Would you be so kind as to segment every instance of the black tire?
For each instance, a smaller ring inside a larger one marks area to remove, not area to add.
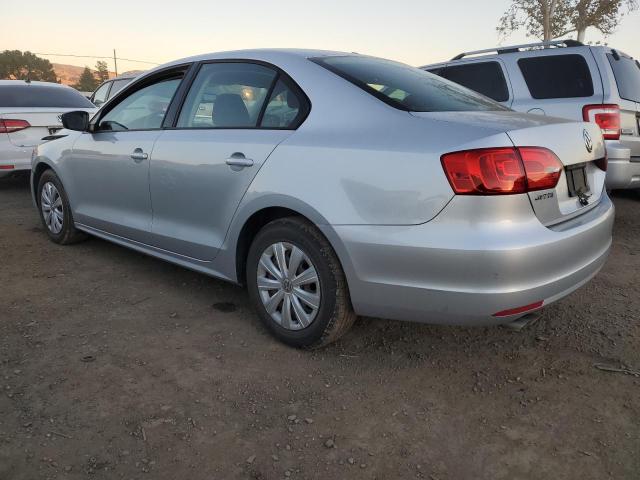
[[[246,282],[251,300],[262,322],[276,338],[293,347],[310,349],[322,347],[337,340],[349,330],[356,317],[351,304],[346,279],[339,261],[332,247],[314,225],[297,217],[287,217],[270,222],[261,229],[254,239],[248,253],[246,272]],[[320,303],[316,317],[308,327],[298,330],[290,330],[283,327],[273,319],[264,306],[257,285],[257,270],[261,255],[269,246],[278,242],[286,242],[299,248],[310,258],[317,272],[321,290]]]
[[[54,242],[63,245],[73,244],[85,240],[88,235],[76,229],[74,223],[72,214],[66,192],[62,184],[56,174],[51,170],[46,170],[41,176],[39,180],[36,195],[38,209],[43,226],[50,239]],[[48,226],[45,220],[41,206],[42,198],[42,190],[47,182],[51,182],[56,188],[62,201],[63,218],[61,231],[55,234]]]

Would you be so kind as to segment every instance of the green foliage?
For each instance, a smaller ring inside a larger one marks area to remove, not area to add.
[[[517,30],[524,29],[528,36],[536,37],[545,40],[562,37],[570,33],[576,32],[578,40],[584,40],[585,31],[589,27],[594,27],[606,35],[612,34],[625,14],[636,9],[638,5],[637,0],[512,0],[511,5],[499,20],[497,30],[501,36],[505,37]]]
[[[55,73],[51,64],[48,60],[41,58],[28,51],[22,52],[18,50],[6,50],[0,53],[0,78],[5,79],[31,80],[38,81],[58,82]]]
[[[106,62],[102,61],[97,61],[96,66],[96,74],[98,81],[100,84],[104,82],[109,79],[109,75],[108,66]]]
[[[89,92],[93,91],[98,85],[98,81],[91,70],[87,66],[86,65],[82,74],[81,74],[77,83],[72,86],[79,91],[84,91]]]

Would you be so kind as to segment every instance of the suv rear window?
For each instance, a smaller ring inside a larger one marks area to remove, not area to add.
[[[93,104],[81,94],[73,89],[67,88],[52,84],[52,86],[31,84],[21,82],[16,85],[0,85],[0,107],[31,107],[54,108],[94,108]]]
[[[594,93],[592,80],[587,61],[579,54],[567,54],[565,55],[552,55],[518,59],[518,64],[532,97],[537,99],[591,97]]]
[[[509,98],[509,93],[503,71],[499,63],[494,61],[489,62],[483,62],[449,66],[438,73],[440,76],[480,93],[499,102],[507,101]]]
[[[310,59],[340,76],[393,107],[406,111],[429,112],[451,111],[506,110],[503,106],[468,89],[424,71],[398,62],[366,56],[331,56]]]
[[[608,59],[613,71],[618,88],[620,97],[631,101],[640,102],[640,64],[638,61],[628,57],[620,56],[618,61],[612,54],[607,54]]]

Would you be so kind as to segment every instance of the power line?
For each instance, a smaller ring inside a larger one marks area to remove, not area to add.
[[[113,56],[99,56],[95,55],[91,56],[87,55],[63,54],[55,53],[51,53],[31,52],[37,55],[51,56],[73,57],[78,58],[113,59]],[[139,60],[123,58],[117,57],[118,60],[130,61],[131,62],[141,63],[153,65],[160,65],[160,63]]]

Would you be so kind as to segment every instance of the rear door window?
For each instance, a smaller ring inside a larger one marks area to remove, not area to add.
[[[257,126],[267,96],[276,77],[276,72],[270,68],[257,64],[233,62],[203,64],[190,89],[176,125],[180,128],[253,128]]]
[[[574,54],[550,55],[518,59],[518,64],[531,95],[535,99],[573,98],[582,97],[591,97],[594,93],[593,84],[588,64],[582,55]]]
[[[19,107],[62,108],[94,108],[94,106],[90,101],[77,91],[67,87],[63,87],[56,84],[47,85],[39,84],[30,84],[20,81],[16,81],[16,85],[4,85],[0,86],[0,107]]]
[[[612,54],[607,54],[608,59],[613,71],[618,88],[620,97],[624,99],[636,102],[640,102],[640,64],[638,61],[621,55],[617,61]]]
[[[499,63],[495,61],[448,66],[439,74],[445,78],[482,94],[499,102],[503,102],[509,100],[509,92],[504,74],[502,68]]]

